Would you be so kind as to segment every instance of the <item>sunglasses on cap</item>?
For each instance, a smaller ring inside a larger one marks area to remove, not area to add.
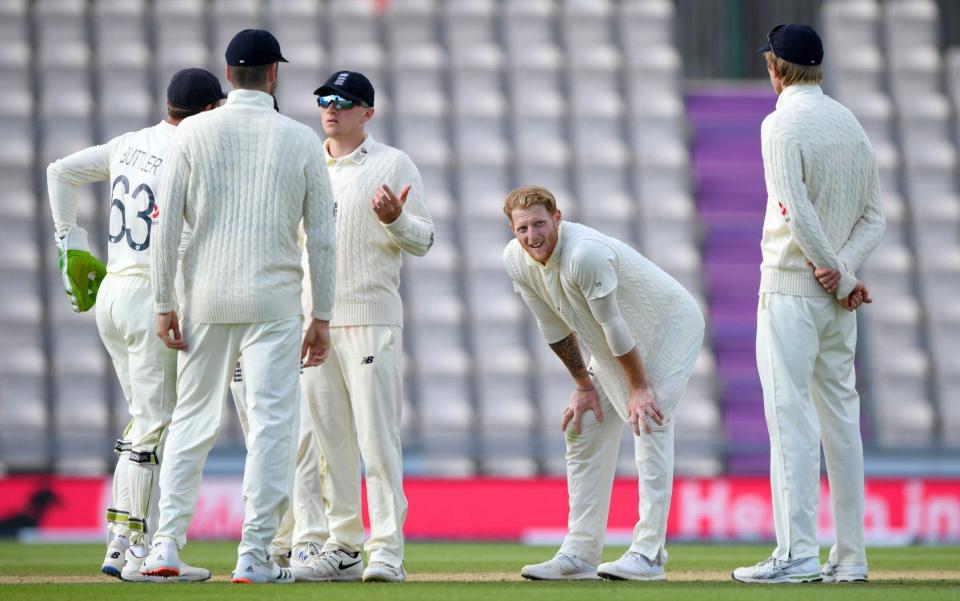
[[[346,99],[338,95],[330,95],[326,96],[318,96],[317,101],[319,107],[326,108],[332,104],[334,105],[337,110],[349,110],[362,104],[361,102],[352,100]]]

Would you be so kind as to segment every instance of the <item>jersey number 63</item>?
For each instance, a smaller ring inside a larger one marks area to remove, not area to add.
[[[121,174],[112,182],[112,191],[113,195],[111,211],[115,208],[119,209],[120,219],[120,230],[114,234],[111,227],[108,235],[110,243],[118,243],[125,238],[128,245],[135,251],[143,251],[149,248],[151,232],[153,221],[152,215],[156,205],[154,193],[148,185],[144,183],[136,187],[131,194],[129,179]],[[145,225],[136,228],[137,223],[131,224],[135,227],[128,227],[126,209],[126,204],[131,203],[135,208],[138,204],[142,204],[145,199],[147,204],[143,210],[137,212],[133,222],[142,221]],[[144,227],[146,232],[141,241],[134,240],[134,229],[143,231]],[[111,213],[111,223],[113,221]]]

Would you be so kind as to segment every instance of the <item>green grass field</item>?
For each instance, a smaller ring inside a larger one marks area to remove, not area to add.
[[[595,582],[561,583],[527,582],[519,578],[520,566],[549,558],[555,549],[507,544],[409,544],[406,565],[411,581],[401,585],[381,584],[296,584],[285,586],[240,586],[225,581],[235,563],[235,543],[191,543],[182,556],[191,564],[210,568],[216,581],[192,584],[126,584],[98,574],[101,545],[28,545],[0,542],[0,599],[58,600],[147,599],[220,601],[224,600],[321,598],[325,600],[355,599],[388,600],[428,599],[505,600],[520,599],[562,601],[569,599],[636,599],[645,594],[655,594],[658,601],[709,597],[709,601],[733,599],[811,599],[892,599],[900,600],[960,599],[960,547],[922,547],[870,549],[871,583],[866,585],[832,585],[818,584],[779,586],[742,585],[729,580],[729,571],[736,566],[754,563],[769,554],[770,546],[671,544],[667,583]],[[625,549],[609,548],[604,559],[614,559]]]

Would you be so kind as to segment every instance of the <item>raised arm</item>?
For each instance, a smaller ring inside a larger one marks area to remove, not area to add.
[[[424,188],[421,175],[411,160],[403,156],[393,180],[398,183],[399,189],[392,189],[385,183],[380,187],[372,200],[373,209],[380,220],[382,226],[392,241],[403,250],[416,256],[424,256],[432,246],[434,241],[434,225],[424,199]]]

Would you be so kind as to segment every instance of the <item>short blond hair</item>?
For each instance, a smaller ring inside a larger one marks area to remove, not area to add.
[[[509,193],[504,203],[503,211],[512,224],[512,211],[516,209],[526,209],[538,205],[542,206],[552,215],[556,214],[557,210],[556,200],[553,194],[545,188],[540,186],[531,185],[516,188]]]
[[[824,78],[823,64],[815,65],[801,65],[787,61],[775,55],[773,51],[767,50],[764,54],[767,61],[768,65],[772,65],[779,76],[784,87],[795,84],[820,84]]]

